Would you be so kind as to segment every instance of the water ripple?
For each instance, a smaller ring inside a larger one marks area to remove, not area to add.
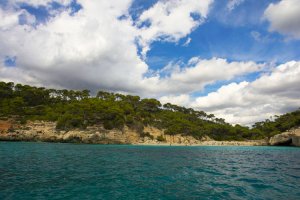
[[[41,143],[11,143],[1,142],[0,147],[0,199],[215,199],[296,199],[300,199],[300,148],[272,147],[168,147],[126,146],[110,145],[106,146],[98,145],[55,144]]]

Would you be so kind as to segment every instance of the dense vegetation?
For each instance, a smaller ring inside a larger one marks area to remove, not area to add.
[[[136,130],[142,135],[149,134],[143,132],[144,126],[151,125],[161,129],[165,129],[165,133],[170,135],[175,134],[191,135],[200,139],[202,136],[207,135],[216,140],[232,140],[259,139],[271,136],[278,133],[300,125],[300,110],[277,117],[274,121],[267,120],[263,122],[258,122],[251,128],[238,125],[233,125],[226,123],[224,119],[217,118],[212,114],[207,114],[204,112],[178,106],[168,103],[163,105],[158,101],[154,99],[141,99],[137,96],[117,94],[101,91],[98,92],[96,96],[90,96],[89,91],[60,90],[41,88],[18,84],[11,83],[0,82],[0,118],[13,118],[25,124],[26,120],[38,120],[57,121],[57,129],[68,130],[75,128],[80,128],[84,129],[90,125],[101,124],[107,129],[111,129],[116,128],[121,129],[126,125]]]

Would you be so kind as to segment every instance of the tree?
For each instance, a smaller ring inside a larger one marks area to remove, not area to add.
[[[98,92],[96,97],[92,97],[89,90],[75,91],[77,90],[58,90],[11,83],[0,82],[0,113],[1,117],[10,118],[15,118],[22,121],[29,120],[44,120],[57,121],[57,128],[62,129],[84,128],[90,125],[102,125],[107,129],[122,129],[126,125],[136,130],[137,132],[142,133],[145,126],[153,126],[165,130],[165,133],[170,135],[179,134],[192,136],[199,139],[205,135],[217,140],[230,140],[261,139],[272,136],[275,134],[300,126],[300,110],[275,117],[272,121],[268,119],[264,121],[255,123],[252,128],[237,125],[233,126],[227,123],[224,119],[215,117],[213,114],[207,114],[204,112],[167,103],[162,106],[158,100],[154,99],[142,99],[138,96],[117,94],[101,91]]]

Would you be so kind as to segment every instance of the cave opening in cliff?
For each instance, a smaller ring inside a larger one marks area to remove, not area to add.
[[[292,138],[289,139],[283,142],[281,142],[275,145],[278,146],[292,146]]]

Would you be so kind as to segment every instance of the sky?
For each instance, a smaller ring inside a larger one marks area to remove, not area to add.
[[[163,103],[171,103],[204,111],[225,119],[229,123],[247,125],[300,108],[300,0],[132,0],[96,0],[92,1],[80,0],[0,0],[0,81],[6,81],[55,88],[80,89],[89,89],[93,93],[100,90],[136,95],[146,98],[157,98]]]

